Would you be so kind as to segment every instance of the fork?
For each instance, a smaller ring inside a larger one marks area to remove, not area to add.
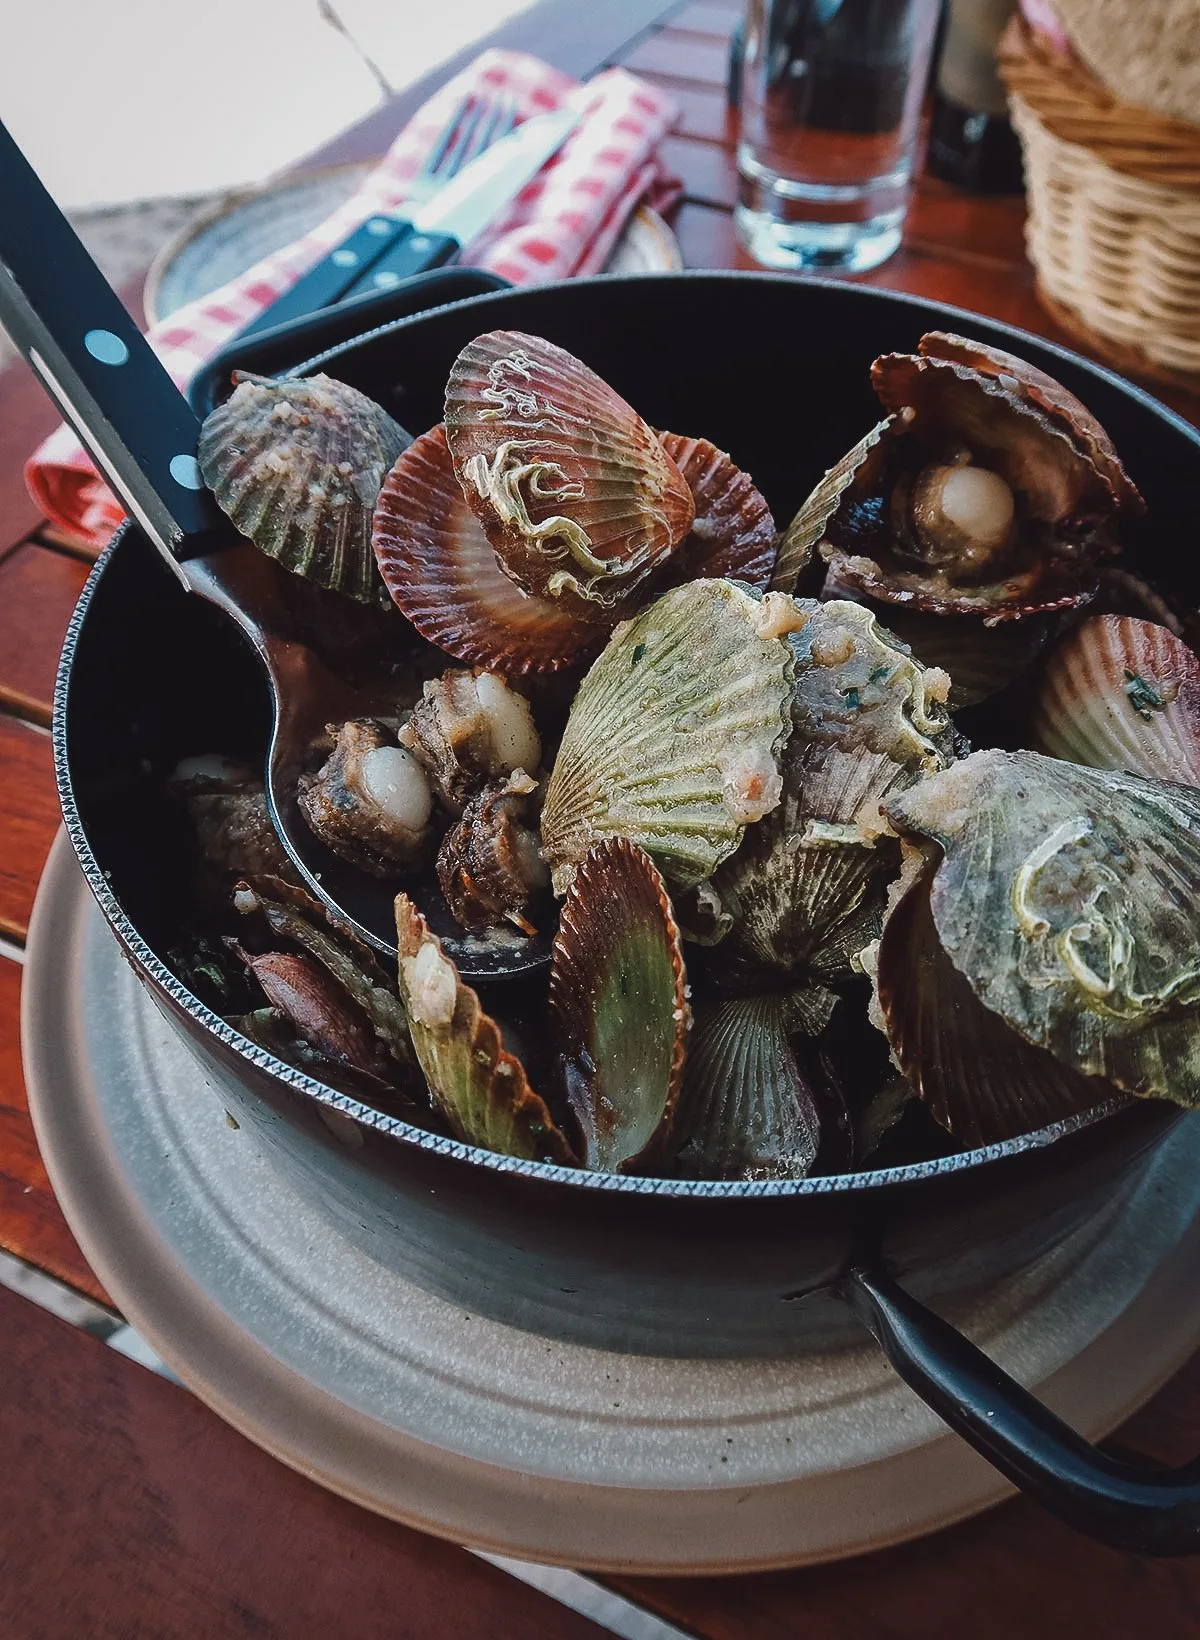
[[[328,252],[240,333],[240,339],[307,315],[339,301],[377,259],[408,235],[412,228],[406,218],[379,213],[371,216],[339,245]],[[510,93],[491,98],[470,93],[453,107],[407,192],[412,204],[424,203],[474,159],[516,126],[516,103]]]

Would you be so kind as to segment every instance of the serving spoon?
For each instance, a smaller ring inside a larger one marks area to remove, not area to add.
[[[264,775],[267,808],[287,854],[310,889],[383,956],[395,961],[394,885],[363,874],[335,855],[310,831],[298,808],[298,779],[326,725],[361,716],[394,715],[397,702],[385,684],[353,687],[332,674],[289,609],[289,573],[232,529],[204,483],[196,460],[201,424],[7,130],[0,123],[0,320],[123,504],[187,590],[207,600],[235,622],[261,662],[271,693],[272,725]],[[549,935],[498,941],[465,933],[454,920],[431,872],[414,890],[414,897],[466,980],[504,979],[541,966],[549,960]]]

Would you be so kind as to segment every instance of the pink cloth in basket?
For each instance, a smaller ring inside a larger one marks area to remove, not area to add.
[[[582,85],[532,56],[493,48],[441,88],[417,112],[350,200],[302,239],[264,259],[225,287],[180,309],[149,329],[148,339],[177,384],[183,388],[200,365],[294,283],[303,272],[372,214],[397,210],[457,102],[469,93],[513,94],[520,118],[572,104],[581,106],[583,118],[566,142],[497,221],[464,250],[463,262],[492,271],[516,284],[529,284],[600,272],[635,206],[644,202],[664,209],[677,199],[680,185],[665,172],[656,156],[657,146],[674,121],[676,108],[666,93],[620,69],[609,70]],[[68,426],[53,432],[30,458],[24,471],[29,492],[48,519],[72,537],[97,547],[104,543],[125,514]]]

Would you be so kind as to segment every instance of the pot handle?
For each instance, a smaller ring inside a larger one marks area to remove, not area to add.
[[[983,1352],[876,1267],[854,1267],[840,1285],[841,1296],[877,1342],[895,1371],[935,1412],[1007,1478],[1067,1524],[1112,1547],[1135,1554],[1177,1556],[1200,1551],[1200,1458],[1174,1470],[1135,1464],[1113,1457],[1086,1441],[999,1368]]]

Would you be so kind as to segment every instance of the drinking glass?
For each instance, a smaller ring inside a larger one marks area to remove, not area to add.
[[[881,264],[900,243],[940,0],[748,0],[740,84],[739,198],[735,220],[741,241],[757,261],[770,267],[803,267],[862,271]]]

